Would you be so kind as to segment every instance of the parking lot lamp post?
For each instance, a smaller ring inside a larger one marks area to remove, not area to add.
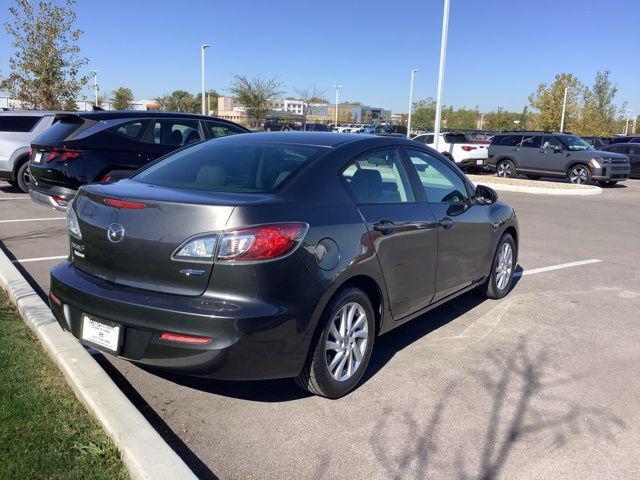
[[[203,44],[201,47],[201,105],[202,115],[205,115],[206,106],[205,97],[205,49],[211,46],[207,44]]]
[[[336,91],[335,110],[335,117],[334,126],[337,127],[338,125],[338,115],[339,95],[339,89],[342,88],[342,85],[336,84],[335,87]]]
[[[412,113],[412,107],[413,89],[415,74],[422,69],[412,69],[411,72],[410,86],[409,99],[409,107],[407,123],[407,138],[410,138],[411,125]]]
[[[441,42],[440,56],[436,105],[435,124],[434,133],[435,149],[439,150],[439,142],[441,122],[442,99],[443,91],[444,74],[446,57],[446,52],[450,4],[450,0],[444,0],[444,5]]]
[[[94,80],[94,105],[99,107],[98,102],[98,89],[97,76],[98,70],[93,70],[89,71],[93,74]]]
[[[568,87],[565,87],[564,92],[563,104],[561,117],[560,132],[564,132],[564,123],[566,108],[567,97],[568,91]]]
[[[627,110],[627,114],[625,128],[625,135],[628,135],[629,125],[631,110]]]

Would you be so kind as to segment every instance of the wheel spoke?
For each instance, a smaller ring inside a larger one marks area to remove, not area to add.
[[[367,331],[363,329],[362,330],[358,330],[358,331],[353,333],[351,337],[355,340],[355,339],[362,338],[366,339],[368,336]]]
[[[360,315],[356,321],[352,326],[351,328],[351,332],[353,332],[360,328],[366,320],[366,316],[364,314],[360,314]]]
[[[353,323],[354,317],[357,311],[357,304],[351,304],[348,309],[347,322],[347,327],[346,332],[351,332]]]
[[[342,348],[338,343],[331,341],[327,340],[326,344],[325,345],[326,350],[331,351],[340,351],[343,349]]]
[[[354,364],[353,350],[351,350],[350,352],[349,350],[347,365],[347,374],[350,378],[351,374],[352,376]]]
[[[329,332],[333,337],[335,340],[339,341],[343,341],[344,337],[338,330],[335,325],[335,321],[332,321],[330,326],[330,330]]]
[[[353,349],[353,353],[357,362],[361,362],[362,361],[363,355],[361,349],[361,345],[356,342]],[[362,345],[365,345],[364,341],[363,343],[362,341]]]
[[[345,364],[347,360],[348,355],[344,354],[341,357],[341,359],[338,364],[334,371],[334,377],[339,380],[342,376],[342,373],[344,369]]]
[[[339,331],[342,337],[347,333],[347,310],[346,306],[341,309],[341,315]]]

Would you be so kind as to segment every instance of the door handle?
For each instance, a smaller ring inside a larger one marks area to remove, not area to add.
[[[515,151],[519,151],[521,149],[519,148],[514,148],[511,150]]]
[[[440,226],[446,230],[447,230],[453,227],[454,223],[453,219],[452,219],[449,217],[445,217],[438,222]]]
[[[395,229],[395,226],[393,222],[386,220],[380,220],[380,221],[374,224],[373,227],[374,230],[380,232],[384,235],[392,233]]]

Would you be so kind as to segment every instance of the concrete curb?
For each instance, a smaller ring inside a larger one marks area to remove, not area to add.
[[[602,193],[602,188],[595,186],[586,186],[583,188],[551,188],[527,186],[516,185],[479,181],[474,181],[474,183],[485,185],[497,191],[502,191],[524,193],[543,195],[572,195],[576,196],[597,195]]]
[[[0,251],[0,283],[16,306],[24,320],[36,334],[50,356],[55,362],[76,394],[91,414],[97,418],[120,451],[121,457],[132,479],[137,480],[152,480],[197,479],[195,475],[183,461],[167,444],[143,416],[117,387],[106,373],[74,337],[60,328],[49,308],[32,288],[4,253]]]

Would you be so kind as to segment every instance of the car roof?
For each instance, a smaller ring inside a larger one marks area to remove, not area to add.
[[[234,135],[217,138],[215,142],[245,142],[249,140],[263,142],[285,143],[314,146],[335,147],[339,145],[363,143],[367,142],[375,144],[373,146],[395,145],[400,141],[409,145],[416,145],[417,142],[409,141],[404,135],[400,136],[385,136],[365,134],[358,134],[327,132],[314,132],[294,131],[280,132],[262,132]]]
[[[75,112],[58,112],[66,114],[78,116],[84,118],[95,120],[101,120],[127,118],[156,118],[160,117],[171,118],[183,118],[207,120],[213,120],[234,124],[233,122],[215,117],[190,113],[176,112],[169,112],[158,110],[111,110],[107,111]]]

